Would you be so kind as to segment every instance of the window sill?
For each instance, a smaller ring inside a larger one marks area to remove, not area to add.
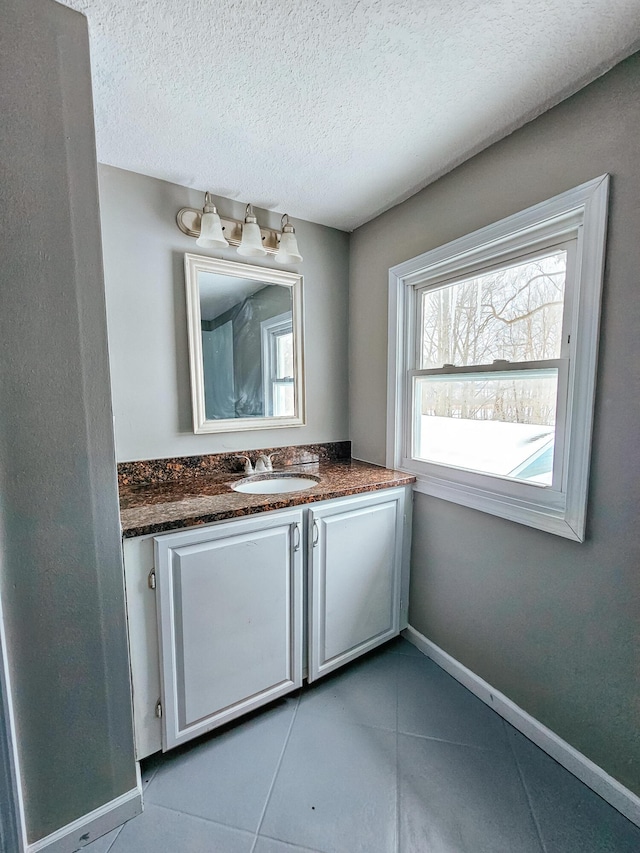
[[[583,537],[576,531],[582,528],[572,519],[566,509],[557,509],[494,492],[490,490],[418,473],[407,468],[402,468],[405,472],[416,475],[416,482],[413,487],[413,491],[442,499],[557,535],[579,542],[585,541]]]

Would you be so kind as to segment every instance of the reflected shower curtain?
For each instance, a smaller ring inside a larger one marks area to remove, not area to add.
[[[230,321],[210,331],[202,330],[202,345],[204,368],[205,411],[207,419],[223,419],[235,417],[234,351],[233,338],[233,325]]]

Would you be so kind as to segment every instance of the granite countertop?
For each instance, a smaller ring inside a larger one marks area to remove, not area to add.
[[[127,538],[164,532],[262,512],[298,506],[328,499],[415,483],[415,477],[402,472],[347,458],[343,459],[323,459],[303,464],[287,465],[280,469],[289,473],[297,472],[321,478],[317,484],[304,491],[263,495],[247,494],[234,491],[230,485],[246,477],[243,472],[212,471],[204,476],[194,476],[185,470],[184,475],[170,481],[139,483],[127,481],[127,477],[120,477],[120,501],[123,536]]]

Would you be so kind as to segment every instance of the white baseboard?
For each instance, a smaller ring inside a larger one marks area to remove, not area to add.
[[[27,853],[39,853],[44,850],[48,853],[73,853],[103,835],[109,832],[142,812],[142,791],[139,781],[137,787],[38,841],[31,844],[27,847]]]
[[[640,826],[640,798],[608,774],[601,768],[489,684],[409,625],[402,633],[405,638],[533,742],[636,825]]]

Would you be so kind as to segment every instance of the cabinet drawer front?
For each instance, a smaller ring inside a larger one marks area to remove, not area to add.
[[[349,500],[311,513],[310,553],[311,557],[310,644],[311,651],[310,680],[320,677],[388,639],[399,632],[399,602],[402,556],[403,492],[395,492]]]
[[[301,684],[301,623],[302,593],[299,530],[294,536],[293,529],[302,522],[300,512],[247,525],[237,524],[207,531],[205,536],[196,532],[191,541],[182,534],[156,540],[160,648],[163,683],[163,748],[168,749],[285,693]]]

